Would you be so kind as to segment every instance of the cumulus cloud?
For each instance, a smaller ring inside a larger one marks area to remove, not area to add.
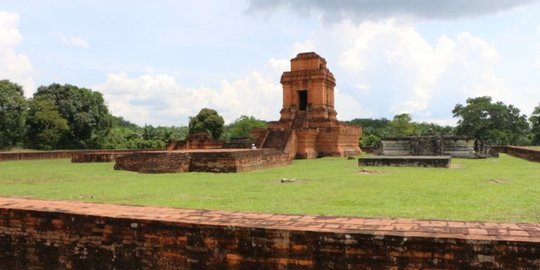
[[[281,104],[281,87],[279,83],[279,79],[274,76],[266,76],[262,74],[278,74],[272,69],[281,69],[284,62],[277,59],[272,59],[266,64],[269,69],[264,72],[253,71],[242,78],[235,80],[222,80],[218,89],[202,87],[193,88],[187,87],[178,82],[173,76],[166,74],[147,74],[136,77],[131,77],[125,73],[109,73],[104,83],[94,86],[95,90],[102,92],[113,114],[121,116],[138,124],[179,125],[187,124],[188,117],[197,114],[199,110],[206,107],[216,109],[229,123],[242,115],[252,115],[258,118],[270,120],[278,118]]]
[[[80,37],[74,36],[68,36],[62,33],[59,33],[56,35],[60,41],[64,44],[68,46],[73,46],[83,48],[89,48],[89,45],[87,41]]]
[[[0,11],[0,79],[8,79],[23,86],[24,89],[27,96],[31,95],[34,90],[34,82],[32,76],[33,68],[29,59],[26,55],[16,52],[16,48],[22,41],[22,36],[18,29],[19,14],[15,13]]]
[[[320,13],[325,21],[337,21],[345,18],[363,20],[375,20],[393,17],[403,17],[431,19],[450,19],[464,17],[469,17],[494,13],[501,11],[535,2],[538,0],[455,0],[451,1],[445,0],[410,0],[406,1],[400,0],[351,0],[339,1],[317,0],[276,0],[272,1],[262,0],[249,0],[250,4],[248,11],[272,10],[278,7],[287,7],[302,14],[313,11]]]
[[[540,43],[539,41],[537,46],[538,48],[538,53],[537,55],[535,64],[537,68],[540,68]],[[538,25],[536,30],[537,34],[537,35],[540,39],[540,25]]]
[[[513,100],[511,93],[502,80],[496,73],[496,68],[500,61],[500,57],[495,47],[485,40],[466,32],[451,36],[441,35],[433,41],[426,40],[411,24],[402,24],[391,19],[377,22],[368,21],[358,25],[348,20],[319,29],[305,42],[321,48],[329,54],[324,56],[328,60],[330,68],[336,76],[340,91],[336,98],[337,109],[344,120],[349,116],[357,117],[384,116],[390,117],[395,114],[405,112],[412,113],[418,120],[445,117],[447,122],[453,106],[458,103],[463,103],[468,96],[490,95],[497,99],[505,101]],[[340,97],[349,101],[337,101]]]
[[[317,50],[316,49],[315,45],[311,40],[307,40],[303,42],[297,42],[293,45],[293,49],[295,54],[303,52],[308,52]]]

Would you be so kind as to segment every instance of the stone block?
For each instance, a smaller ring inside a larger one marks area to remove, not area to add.
[[[370,157],[359,157],[358,162],[359,166],[393,166],[424,167],[450,168],[451,156],[372,156]]]

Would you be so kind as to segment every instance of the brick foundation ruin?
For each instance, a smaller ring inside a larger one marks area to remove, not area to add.
[[[374,153],[384,156],[448,156],[458,158],[475,158],[496,157],[497,153],[481,141],[471,137],[461,136],[404,136],[402,137],[392,137],[384,138]]]
[[[157,151],[145,152],[143,151],[117,157],[114,168],[117,170],[125,170],[143,173],[167,173],[190,172],[214,172],[218,173],[233,172],[241,172],[287,165],[290,164],[291,160],[288,155],[280,151],[273,149],[208,149],[204,150],[174,151]]]
[[[189,134],[185,140],[178,140],[170,142],[166,147],[167,150],[180,150],[201,149],[218,149],[223,147],[224,143],[223,141],[217,141],[213,139],[211,134],[203,133],[197,133],[193,134]]]
[[[445,168],[449,168],[451,163],[451,156],[371,156],[369,157],[362,157],[358,158],[358,162],[359,166],[393,166],[428,167]]]
[[[414,136],[390,137],[384,138],[381,142],[372,152],[375,156],[358,158],[359,166],[400,166],[423,167],[430,167],[449,168],[451,162],[451,158],[477,158],[498,157],[498,153],[485,144],[481,141],[471,137],[461,136],[435,136],[425,135],[423,136]]]

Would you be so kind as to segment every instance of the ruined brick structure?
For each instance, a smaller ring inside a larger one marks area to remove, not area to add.
[[[334,96],[335,78],[326,66],[326,60],[314,52],[301,53],[291,60],[291,71],[284,72],[281,78],[281,82],[283,86],[283,107],[280,112],[281,116],[280,121],[270,122],[267,131],[257,138],[262,148],[279,148],[297,158],[314,158],[322,156],[349,156],[356,155],[361,153],[358,143],[362,133],[361,128],[337,121],[336,117],[337,113],[334,106]]]
[[[141,151],[126,155],[116,157],[116,163],[114,167],[117,170],[122,170],[133,171],[143,173],[168,173],[191,172],[220,172],[220,173],[249,171],[287,165],[290,164],[291,160],[288,155],[280,151],[273,149],[259,149],[255,150],[247,149],[196,149],[198,150],[156,151]]]
[[[259,129],[252,132],[255,144],[259,149],[251,150],[251,141],[236,141],[228,143],[213,140],[209,134],[192,134],[185,140],[172,142],[167,147],[166,151],[138,152],[127,154],[105,153],[81,155],[73,159],[73,162],[116,161],[115,169],[152,173],[202,171],[211,172],[239,172],[286,165],[294,158],[314,158],[324,156],[353,156],[361,153],[359,142],[362,132],[361,128],[340,122],[336,118],[337,113],[334,107],[334,94],[335,80],[333,74],[327,69],[325,60],[314,52],[298,54],[291,62],[291,71],[284,72],[281,79],[283,86],[283,105],[280,121],[270,122],[267,129]]]
[[[201,149],[218,149],[223,147],[224,141],[217,141],[212,138],[212,135],[205,133],[195,133],[190,135],[184,140],[179,140],[173,141],[168,144],[166,148],[168,150],[180,150]]]
[[[498,157],[497,153],[491,149],[491,147],[480,140],[472,137],[462,136],[433,136],[425,135],[423,136],[414,136],[388,137],[383,139],[378,147],[374,152],[379,155],[386,156],[450,156],[454,158],[475,158]]]
[[[359,166],[394,166],[417,167],[430,167],[445,168],[449,168],[451,163],[451,156],[412,156],[363,156],[358,158],[358,162]]]

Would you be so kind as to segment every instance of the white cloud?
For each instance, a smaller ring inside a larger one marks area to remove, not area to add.
[[[535,65],[538,68],[540,68],[540,41],[539,41],[537,46],[538,48],[538,53],[536,58]],[[540,39],[540,25],[538,25],[536,30],[538,38]]]
[[[453,60],[452,51],[455,45],[453,41],[443,36],[439,38],[435,46],[429,45],[411,25],[399,26],[395,25],[394,20],[381,23],[367,22],[356,27],[348,21],[340,26],[344,34],[352,37],[351,47],[344,50],[340,58],[340,63],[343,68],[352,71],[361,72],[367,68],[374,54],[381,54],[381,60],[393,65],[406,67],[412,74],[412,93],[411,98],[393,109],[395,113],[408,112],[427,109],[428,102],[432,90],[440,75]]]
[[[500,59],[499,55],[495,47],[484,40],[465,32],[452,37],[441,35],[432,42],[423,37],[412,24],[401,24],[392,19],[378,22],[365,22],[357,25],[350,21],[346,21],[319,29],[308,39],[309,43],[331,54],[325,56],[343,92],[339,94],[363,105],[362,111],[369,115],[388,116],[399,113],[407,112],[423,119],[434,119],[433,114],[445,115],[447,122],[454,104],[462,102],[469,96],[490,95],[497,99],[509,102],[512,98],[510,91],[495,71]],[[353,115],[354,111],[357,117],[366,117],[358,114],[358,108],[348,105],[343,107],[338,104],[337,109],[340,115]]]
[[[103,93],[112,113],[123,117],[138,124],[179,125],[185,125],[189,116],[197,114],[199,110],[206,107],[216,109],[228,123],[243,115],[252,115],[258,118],[269,120],[277,120],[279,116],[279,109],[281,105],[281,88],[277,78],[266,77],[259,72],[254,71],[240,79],[234,80],[222,80],[219,89],[213,89],[202,87],[192,88],[181,85],[173,76],[166,74],[148,74],[137,77],[131,77],[124,73],[109,73],[106,81],[102,84],[93,87]],[[268,65],[275,65],[280,66],[279,61],[270,60]]]
[[[285,71],[291,70],[290,69],[290,60],[286,59],[280,59],[272,58],[267,62],[266,67],[271,70],[272,76],[279,76]]]
[[[16,52],[16,48],[22,41],[22,36],[18,29],[19,14],[15,13],[0,11],[0,79],[8,79],[23,86],[25,91],[25,95],[30,96],[34,90],[34,81],[32,77],[33,68],[28,56]]]
[[[293,48],[294,54],[296,55],[297,53],[306,52],[311,52],[316,50],[316,47],[314,43],[310,40],[307,40],[303,42],[298,42],[294,43]]]
[[[355,118],[364,117],[368,117],[371,115],[364,110],[362,104],[352,96],[339,90],[339,88],[335,88],[335,107],[338,113],[338,119],[343,120],[351,120]]]
[[[73,46],[83,48],[89,48],[89,45],[87,41],[80,37],[74,36],[68,36],[62,33],[58,33],[57,36],[62,43],[68,46]]]

